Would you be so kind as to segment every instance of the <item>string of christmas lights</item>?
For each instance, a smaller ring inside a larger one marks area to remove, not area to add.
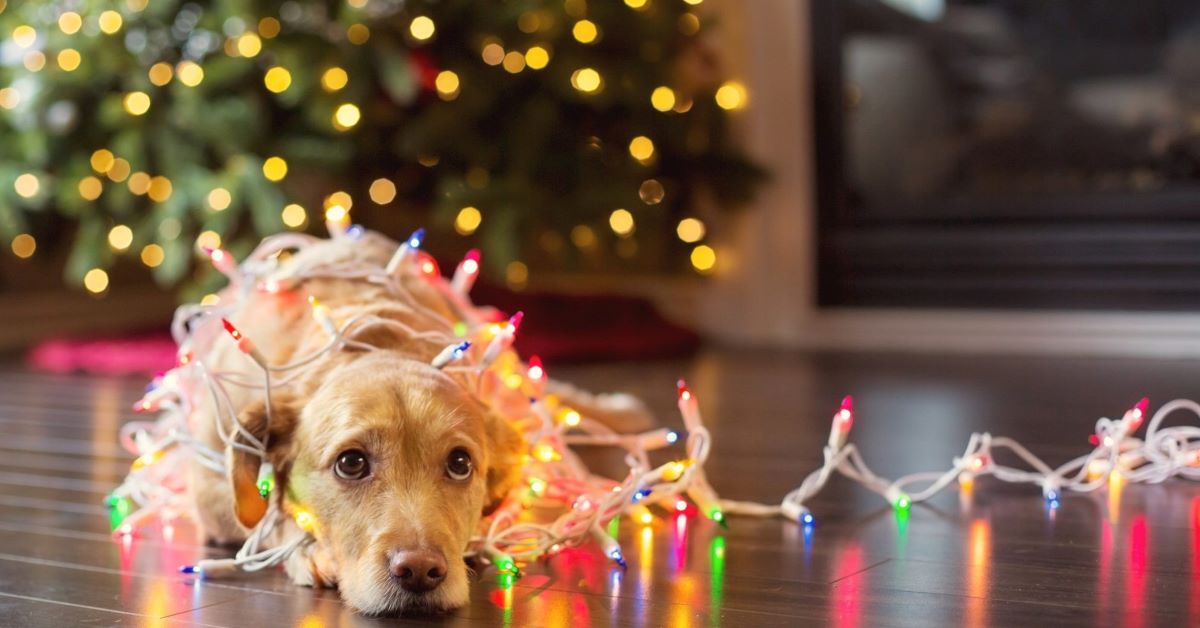
[[[983,476],[1040,487],[1049,507],[1057,508],[1065,491],[1086,492],[1098,489],[1117,473],[1129,481],[1155,483],[1177,476],[1200,480],[1200,426],[1160,427],[1165,416],[1184,409],[1200,417],[1200,404],[1182,399],[1162,406],[1149,422],[1144,440],[1133,436],[1144,423],[1149,401],[1143,398],[1119,420],[1098,419],[1089,452],[1054,469],[1011,438],[973,433],[962,456],[954,458],[949,469],[888,480],[872,472],[849,437],[854,420],[853,399],[846,396],[833,418],[823,462],[777,505],[721,499],[704,476],[711,443],[694,393],[680,380],[676,396],[684,426],[683,457],[655,466],[648,453],[681,444],[681,434],[665,428],[637,434],[620,434],[546,391],[547,370],[536,355],[523,364],[510,349],[524,316],[519,312],[507,318],[491,308],[473,306],[466,295],[479,271],[479,251],[471,250],[448,280],[441,275],[433,259],[420,250],[424,234],[420,229],[400,244],[385,268],[363,264],[280,264],[279,252],[324,245],[325,240],[297,233],[267,238],[240,266],[222,249],[204,249],[211,262],[229,278],[233,298],[214,304],[180,306],[171,328],[179,346],[177,366],[153,380],[134,411],[160,413],[156,421],[129,421],[120,432],[122,446],[137,456],[126,479],[108,498],[114,533],[128,535],[153,515],[171,519],[189,511],[185,469],[192,461],[224,474],[224,456],[196,438],[190,421],[206,398],[215,410],[216,432],[224,444],[264,459],[256,482],[269,510],[234,558],[205,560],[182,570],[212,577],[237,570],[255,571],[279,564],[320,535],[320,522],[301,505],[285,503],[276,490],[273,468],[266,461],[267,443],[242,429],[230,391],[233,386],[263,393],[269,413],[271,390],[290,384],[302,368],[342,349],[370,351],[377,348],[356,338],[365,330],[382,325],[437,349],[432,366],[472,378],[474,395],[518,428],[527,446],[522,482],[485,521],[465,552],[494,564],[502,573],[517,576],[520,564],[593,540],[617,565],[626,565],[619,543],[606,527],[624,515],[645,525],[655,520],[652,508],[685,513],[693,502],[706,517],[724,526],[727,514],[785,517],[807,527],[816,521],[807,504],[837,473],[882,496],[899,513],[956,483],[968,485]],[[388,286],[398,305],[429,322],[424,332],[398,321],[364,313],[339,322],[313,294],[306,299],[312,315],[330,339],[318,349],[287,364],[272,364],[229,319],[255,290],[270,293],[303,292],[305,281],[318,277]],[[628,470],[620,481],[594,474],[572,449],[578,446],[603,446],[623,449]],[[450,321],[418,302],[400,283],[406,273],[426,280],[464,313],[462,321]],[[216,342],[235,342],[259,372],[217,371],[207,361]],[[332,241],[368,237],[366,231],[335,210],[326,215]],[[285,517],[293,518],[302,534],[268,548],[267,538]],[[1001,451],[1013,455],[1029,468],[1010,467],[995,460]],[[551,521],[540,513],[559,512]]]

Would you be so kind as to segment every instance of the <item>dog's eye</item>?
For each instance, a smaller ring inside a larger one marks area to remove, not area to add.
[[[459,448],[454,450],[448,455],[445,466],[447,475],[452,479],[460,481],[468,479],[471,475],[473,470],[473,465],[469,454],[463,449]]]
[[[347,480],[358,480],[367,476],[371,470],[365,453],[359,450],[348,450],[340,454],[335,462],[334,469],[336,475],[341,478]]]

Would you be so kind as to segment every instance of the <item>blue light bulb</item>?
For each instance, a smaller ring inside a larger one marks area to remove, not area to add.
[[[407,245],[413,249],[421,248],[420,247],[425,236],[425,228],[419,228],[411,234],[407,241]]]

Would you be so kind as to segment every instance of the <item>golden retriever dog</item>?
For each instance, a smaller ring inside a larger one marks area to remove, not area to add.
[[[469,575],[463,555],[485,512],[515,487],[527,444],[506,420],[479,401],[474,377],[429,365],[441,348],[418,334],[448,328],[461,318],[462,305],[411,269],[400,278],[402,290],[357,279],[315,278],[279,292],[253,291],[228,318],[273,365],[285,365],[312,355],[331,340],[330,333],[311,314],[307,297],[319,299],[335,322],[368,313],[401,325],[370,324],[357,331],[353,339],[377,349],[341,348],[275,378],[269,406],[261,388],[229,386],[229,402],[244,430],[267,443],[267,459],[275,468],[276,488],[264,499],[255,485],[261,458],[225,445],[217,431],[219,416],[226,417],[222,429],[229,433],[230,411],[218,414],[212,397],[201,403],[189,419],[194,434],[211,448],[226,450],[227,476],[193,463],[188,486],[206,540],[221,545],[239,544],[269,511],[282,513],[268,544],[278,545],[301,534],[295,516],[311,519],[315,540],[290,556],[284,567],[295,584],[338,588],[347,604],[365,614],[448,610],[464,605],[468,597]],[[361,261],[383,267],[396,249],[396,243],[367,231],[358,240],[344,237],[315,243],[282,262],[283,271]],[[548,385],[581,412],[626,432],[650,423],[644,408],[626,397],[616,404],[558,383]],[[232,340],[217,338],[205,362],[211,372],[242,372],[252,379],[263,374]],[[231,287],[219,296],[234,299]]]

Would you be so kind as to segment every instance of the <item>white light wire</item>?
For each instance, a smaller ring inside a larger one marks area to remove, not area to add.
[[[512,344],[520,314],[507,324],[498,321],[493,309],[474,306],[443,277],[421,273],[419,251],[404,254],[394,272],[364,263],[308,264],[285,269],[276,261],[281,251],[327,245],[326,240],[294,233],[265,239],[234,274],[239,301],[212,306],[184,305],[177,310],[171,329],[180,350],[180,364],[162,377],[135,408],[161,413],[156,421],[132,421],[121,428],[121,445],[139,457],[124,483],[111,494],[108,504],[131,509],[115,532],[127,533],[156,513],[169,518],[189,511],[183,477],[193,459],[214,472],[224,473],[224,455],[193,438],[190,422],[201,394],[211,400],[217,434],[223,444],[266,460],[268,444],[244,429],[226,385],[263,392],[269,414],[272,389],[291,385],[303,369],[335,351],[377,349],[354,338],[373,327],[384,327],[406,339],[429,343],[436,352],[468,339],[473,344],[442,370],[468,378],[470,390],[522,432],[529,448],[522,482],[483,523],[466,552],[493,562],[503,571],[517,573],[517,561],[528,561],[595,539],[607,555],[624,566],[619,546],[603,527],[622,515],[645,517],[650,505],[673,511],[686,508],[685,495],[707,516],[724,525],[726,514],[787,517],[807,526],[815,520],[806,505],[836,473],[854,481],[901,509],[926,500],[955,483],[989,475],[1001,481],[1036,484],[1056,507],[1062,491],[1085,492],[1101,488],[1112,474],[1119,473],[1128,481],[1157,483],[1176,476],[1200,480],[1200,426],[1159,427],[1164,417],[1181,409],[1200,416],[1200,405],[1184,399],[1163,405],[1148,424],[1145,442],[1132,436],[1141,422],[1144,404],[1129,411],[1121,421],[1099,419],[1095,427],[1096,446],[1088,453],[1053,469],[1011,438],[972,433],[964,452],[947,470],[912,474],[890,481],[871,472],[854,444],[845,443],[853,417],[848,397],[834,421],[823,462],[777,505],[720,499],[704,475],[712,438],[702,422],[695,396],[680,382],[679,405],[686,429],[685,457],[653,467],[648,452],[671,446],[678,435],[662,428],[641,434],[621,434],[563,404],[553,395],[544,395],[544,370],[533,376],[504,352]],[[212,371],[205,360],[213,342],[229,342],[218,321],[236,311],[253,289],[295,291],[316,277],[385,286],[396,310],[418,316],[430,331],[419,331],[406,323],[373,314],[358,314],[338,325],[314,301],[313,314],[332,337],[321,347],[284,365],[256,363],[260,376],[238,371]],[[256,571],[277,565],[316,540],[306,531],[268,548],[268,535],[287,517],[277,492],[269,497],[267,513],[234,558],[202,561],[189,569],[211,577],[236,570]],[[454,335],[454,324],[407,292],[401,279],[404,273],[421,274],[462,313],[466,336]],[[572,446],[604,446],[624,449],[627,475],[619,481],[593,474],[582,462]],[[1018,468],[996,463],[994,452],[1008,452],[1030,467]],[[502,383],[484,396],[483,379],[493,377]],[[539,516],[548,505],[561,512],[550,522]]]

